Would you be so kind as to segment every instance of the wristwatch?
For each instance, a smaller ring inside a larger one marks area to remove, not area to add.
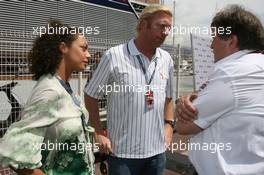
[[[165,118],[164,122],[165,124],[169,124],[172,128],[173,129],[174,129],[176,124],[176,120],[166,120]]]

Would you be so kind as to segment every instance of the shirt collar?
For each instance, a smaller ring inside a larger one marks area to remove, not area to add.
[[[66,82],[57,74],[55,74],[55,76],[60,83],[69,94],[72,95],[73,91],[69,83],[70,82]]]
[[[254,51],[252,50],[241,50],[239,51],[234,53],[220,60],[215,63],[215,66],[218,66],[224,63],[232,60],[235,59],[239,58],[243,56],[252,52]]]
[[[134,38],[130,40],[127,45],[128,53],[128,54],[133,56],[140,55],[144,55],[139,51],[138,50],[135,45],[134,40],[135,40]],[[159,48],[156,48],[155,55],[154,53],[153,58],[160,58],[161,56]]]

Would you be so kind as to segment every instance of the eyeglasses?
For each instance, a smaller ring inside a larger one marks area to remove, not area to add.
[[[170,25],[162,24],[155,24],[154,27],[157,28],[157,29],[162,31],[167,34],[168,33],[170,32],[171,28],[171,26]]]

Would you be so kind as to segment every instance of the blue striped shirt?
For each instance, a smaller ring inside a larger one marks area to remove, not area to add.
[[[126,158],[147,158],[161,153],[165,151],[164,134],[164,105],[166,97],[171,98],[173,97],[173,62],[169,53],[157,47],[154,57],[150,61],[142,54],[138,51],[134,43],[134,38],[127,43],[111,48],[106,52],[94,73],[92,78],[89,83],[85,88],[84,92],[88,95],[94,98],[99,99],[108,90],[107,97],[108,106],[107,113],[107,124],[109,137],[112,145],[113,152],[117,157]],[[150,84],[151,89],[154,93],[154,106],[150,109],[146,107],[145,94],[144,89],[147,89],[147,85],[144,74],[138,59],[137,60],[137,55],[139,55],[147,71],[147,79],[150,78],[155,68],[155,61],[157,61],[156,69],[153,80]]]

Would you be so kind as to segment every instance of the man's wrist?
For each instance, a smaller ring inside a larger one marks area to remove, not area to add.
[[[176,120],[172,119],[164,119],[164,123],[166,126],[166,124],[171,126],[172,129],[174,129],[176,125]]]

